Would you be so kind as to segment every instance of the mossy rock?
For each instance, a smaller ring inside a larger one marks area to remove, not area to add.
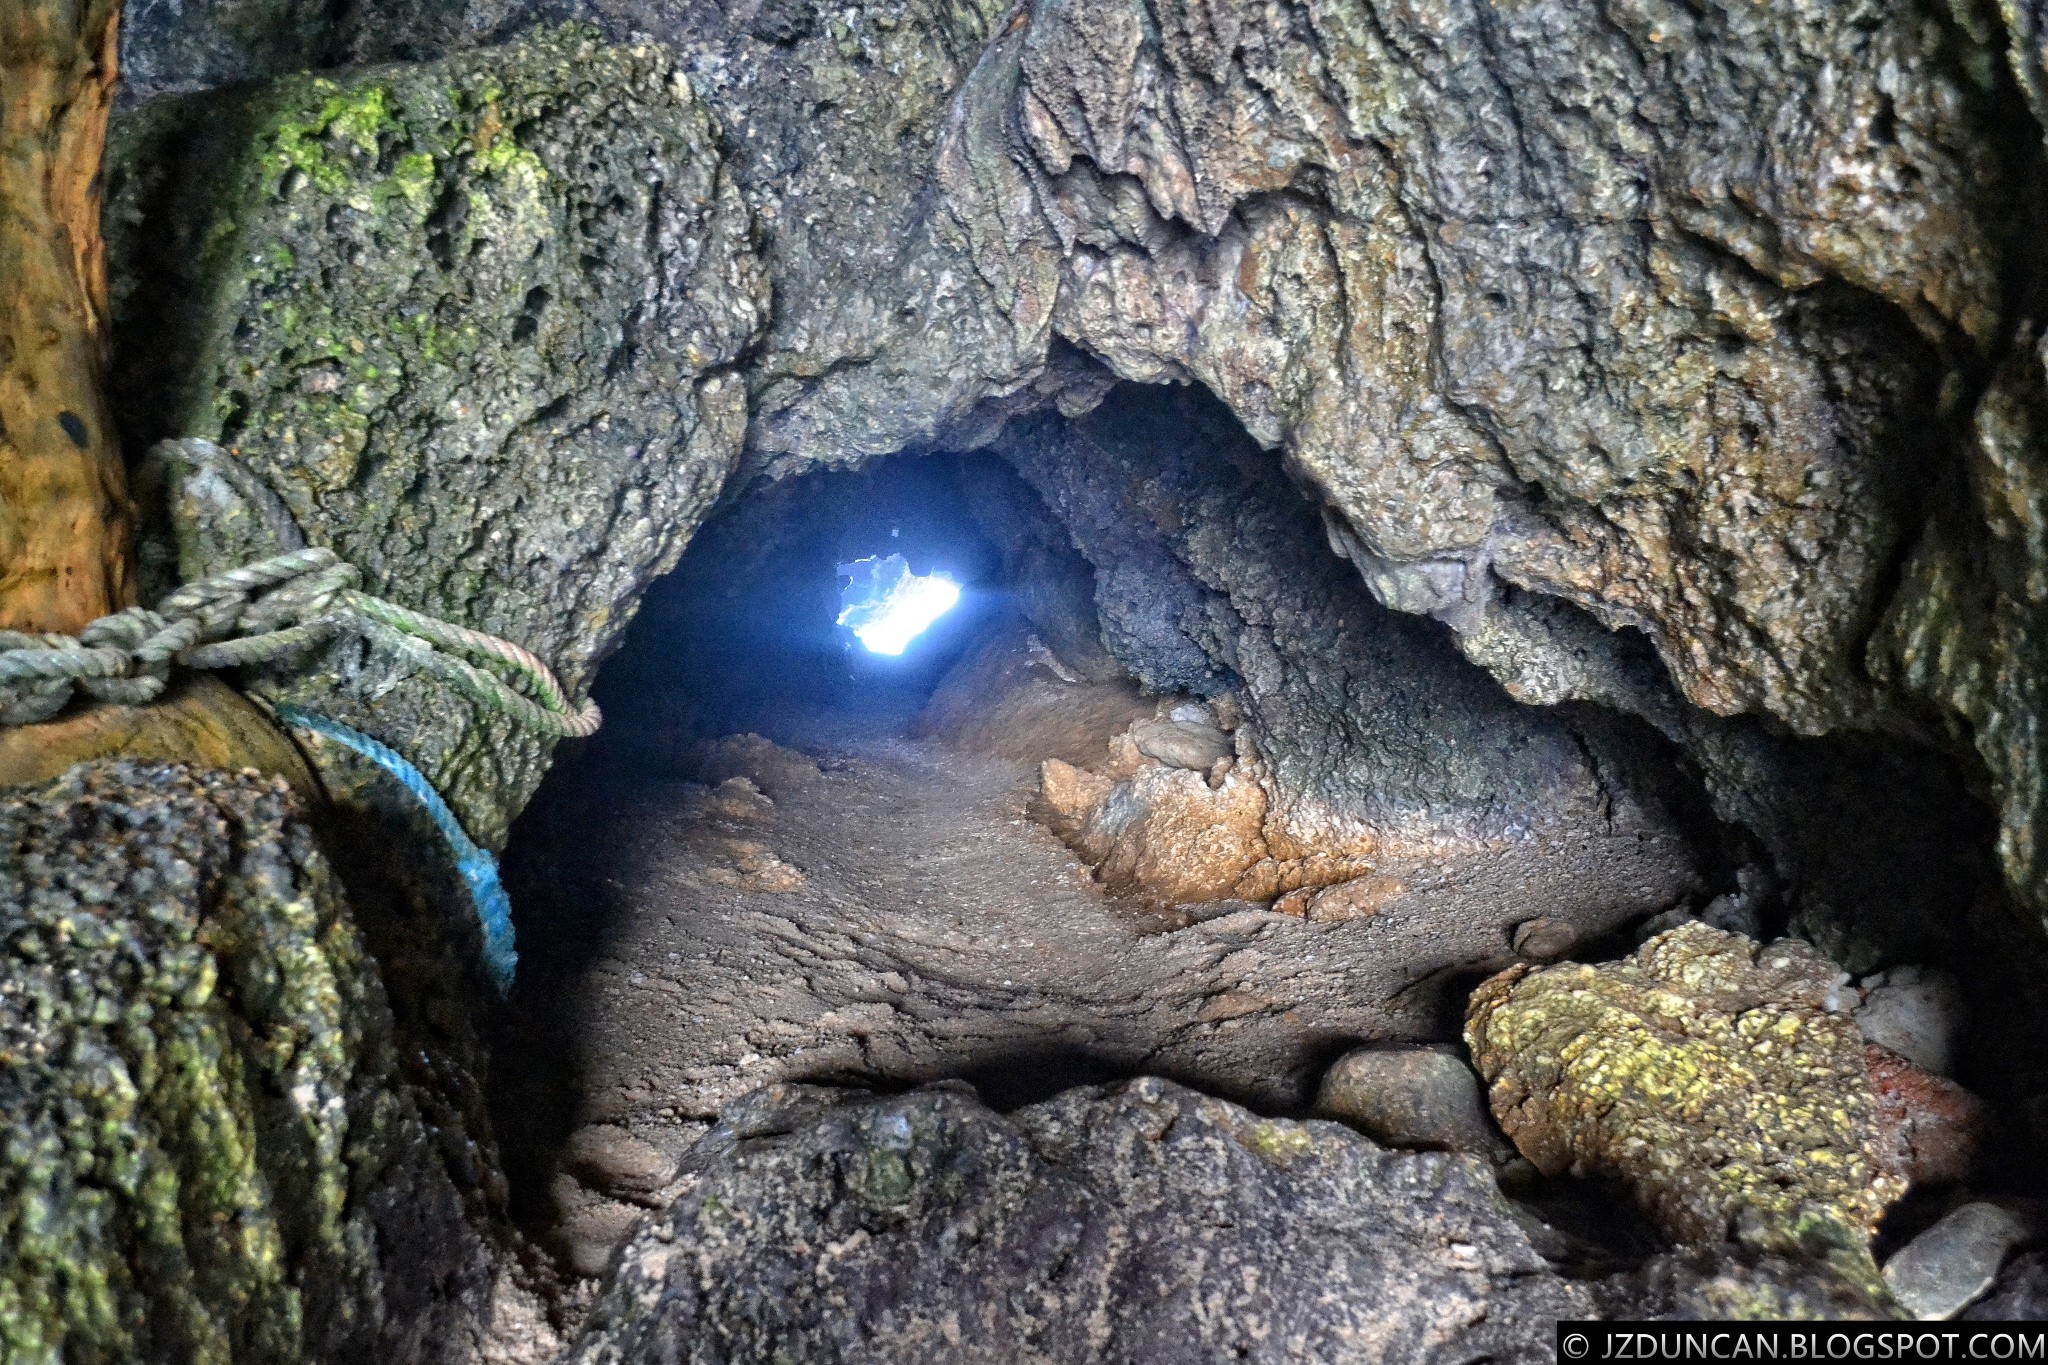
[[[122,762],[82,765],[44,787],[15,790],[0,808],[0,1153],[0,1357],[15,1363],[182,1362],[460,1359],[489,1294],[493,1264],[399,1079],[386,1003],[335,881],[281,780]]]
[[[709,119],[662,51],[608,45],[572,26],[439,62],[285,78],[261,86],[157,100],[121,118],[110,143],[107,223],[117,322],[117,403],[132,439],[202,435],[229,447],[283,499],[307,536],[361,567],[371,591],[533,648],[580,694],[652,579],[670,565],[737,461],[747,410],[735,364],[767,312],[748,214],[722,168]],[[334,715],[400,749],[428,774],[480,841],[495,846],[543,772],[548,745],[380,653],[345,644],[258,689]],[[207,575],[270,550],[189,499],[171,532],[181,577]]]
[[[1511,969],[1483,983],[1472,997],[1465,1032],[1497,1119],[1521,1152],[1545,1173],[1614,1178],[1629,1187],[1660,1227],[1681,1243],[1711,1247],[1732,1240],[1764,1254],[1830,1263],[1884,1301],[1867,1243],[1886,1207],[1904,1193],[1904,1181],[1889,1168],[1860,1032],[1848,1013],[1830,1007],[1839,972],[1810,947],[1790,939],[1764,945],[1693,922],[1652,939],[1632,957],[1618,963]]]

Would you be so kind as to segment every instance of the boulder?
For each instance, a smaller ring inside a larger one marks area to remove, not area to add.
[[[1715,1244],[1732,1237],[1769,1253],[1798,1254],[1816,1242],[1860,1249],[1906,1183],[1893,1169],[1858,1030],[1836,999],[1840,975],[1826,959],[1793,939],[1765,945],[1692,922],[1654,938],[1626,960],[1602,965],[1516,966],[1484,982],[1471,998],[1465,1032],[1496,1117],[1520,1151],[1542,1171],[1611,1177],[1625,1184],[1665,1232],[1684,1243]],[[1860,1268],[1876,1275],[1864,1249]]]
[[[1990,1120],[1984,1102],[1955,1082],[1929,1072],[1874,1044],[1864,1045],[1872,1091],[1877,1097],[1879,1124],[1887,1166],[1911,1185],[1951,1184],[1968,1179]]]
[[[1131,727],[1131,737],[1138,750],[1148,757],[1173,767],[1206,773],[1220,761],[1234,756],[1234,748],[1229,736],[1212,724],[1197,720],[1185,720],[1169,717],[1139,721]]]
[[[766,293],[745,208],[719,158],[709,118],[667,56],[653,47],[616,47],[572,26],[434,63],[292,77],[230,92],[158,100],[122,118],[109,145],[107,226],[118,336],[115,401],[132,438],[206,437],[234,450],[243,468],[281,499],[307,539],[358,565],[371,592],[529,647],[580,697],[652,578],[670,566],[737,461],[747,408],[735,363],[766,317]],[[402,751],[433,781],[478,842],[495,848],[543,772],[550,744],[422,674],[403,658],[349,640],[259,683],[266,695],[330,714]],[[167,529],[180,577],[199,578],[277,550],[229,485],[196,476],[173,488]],[[349,753],[330,747],[315,756],[344,798],[371,779]]]
[[[461,1164],[462,1136],[429,1127],[403,1085],[383,993],[335,880],[281,782],[170,766],[84,764],[50,785],[8,792],[0,807],[0,1146],[0,1354],[11,1360],[178,1362],[197,1360],[456,1362],[480,1360],[507,1287],[491,1242],[473,1228],[463,1193],[481,1174]]]
[[[1883,1273],[1887,1284],[1902,1306],[1920,1320],[1943,1320],[1951,1318],[1991,1289],[2010,1251],[2028,1239],[2031,1230],[2025,1221],[1996,1204],[1971,1201],[1955,1209],[1920,1234],[1886,1262]]]
[[[624,1245],[567,1361],[574,1365],[693,1361],[1148,1362],[1245,1361],[1390,1362],[1475,1358],[1549,1360],[1552,1320],[1588,1312],[1588,1292],[1550,1271],[1504,1206],[1483,1161],[1449,1154],[1391,1152],[1339,1124],[1271,1120],[1156,1078],[1068,1093],[1004,1116],[949,1083],[891,1096],[774,1086],[736,1104],[690,1156],[695,1187]]]
[[[1968,1009],[1961,984],[1951,973],[1918,965],[1906,965],[1870,975],[1858,983],[1864,998],[1854,1013],[1866,1039],[1941,1077],[1953,1074],[1956,1048],[1968,1019]]]
[[[1351,1124],[1379,1142],[1396,1147],[1450,1150],[1482,1156],[1497,1164],[1512,1154],[1489,1115],[1477,1076],[1463,1059],[1445,1048],[1367,1046],[1348,1052],[1324,1075],[1316,1100],[1316,1112]]]
[[[1964,1310],[1959,1316],[1966,1321],[2048,1321],[2048,1252],[2030,1251],[2015,1257],[1998,1277],[1991,1291]]]

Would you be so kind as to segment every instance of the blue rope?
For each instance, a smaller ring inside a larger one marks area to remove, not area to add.
[[[482,933],[484,957],[493,982],[501,996],[510,992],[517,961],[509,902],[492,855],[471,840],[453,812],[416,767],[390,747],[327,716],[282,703],[275,708],[278,720],[346,747],[393,775],[424,809],[450,845],[457,868],[469,890]]]

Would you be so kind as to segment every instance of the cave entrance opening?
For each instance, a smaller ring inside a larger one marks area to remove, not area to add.
[[[646,777],[688,775],[702,742],[749,732],[786,742],[823,721],[870,734],[900,732],[911,725],[948,670],[1014,611],[1003,556],[981,528],[959,474],[963,456],[895,456],[852,471],[825,471],[756,484],[734,497],[698,531],[675,570],[652,586],[620,652],[606,664],[595,693],[608,718],[586,761]]]
[[[842,608],[835,623],[850,632],[863,648],[876,655],[899,656],[931,626],[960,602],[960,586],[941,570],[921,575],[913,572],[901,554],[872,556],[838,566],[838,575],[846,582],[841,595]]]
[[[622,1211],[577,1181],[573,1168],[586,1128],[679,1150],[725,1104],[770,1079],[890,1083],[965,1076],[1000,1104],[1138,1072],[1149,1045],[1114,1020],[1144,1019],[1152,991],[1186,966],[1160,962],[1155,979],[1088,999],[1098,949],[1123,929],[1086,867],[1027,811],[1041,757],[1085,758],[1155,703],[1109,659],[1097,626],[1094,573],[1028,486],[995,455],[900,454],[861,467],[758,482],[728,498],[647,597],[595,690],[607,722],[595,737],[563,755],[514,835],[504,864],[518,919],[522,970],[496,1051],[492,1089],[518,1216],[584,1272],[601,1261]]]

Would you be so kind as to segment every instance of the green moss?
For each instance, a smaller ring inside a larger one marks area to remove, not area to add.
[[[414,206],[423,208],[427,206],[428,196],[435,179],[436,169],[435,157],[426,153],[412,153],[400,158],[392,171],[392,181]]]
[[[1550,1174],[1573,1171],[1614,1176],[1630,1186],[1667,1231],[1682,1241],[1711,1244],[1734,1232],[1751,1245],[1776,1253],[1823,1259],[1847,1248],[1868,1263],[1867,1236],[1904,1185],[1886,1169],[1860,1036],[1851,1020],[1824,1007],[1835,970],[1813,951],[1789,942],[1768,947],[1694,923],[1652,940],[1633,959],[1598,967],[1574,964],[1533,972],[1517,968],[1486,983],[1473,995],[1466,1034],[1503,1126],[1527,1157]]]
[[[1283,1168],[1290,1168],[1310,1151],[1314,1141],[1301,1125],[1283,1122],[1263,1121],[1253,1124],[1239,1133],[1239,1140],[1250,1150],[1271,1164]]]
[[[381,137],[398,130],[385,88],[372,84],[346,89],[325,78],[309,78],[310,89],[327,97],[311,113],[281,118],[273,129],[262,161],[275,184],[289,171],[298,171],[326,193],[342,191],[352,177],[348,168],[330,154],[327,144],[338,140],[353,146],[355,150],[373,161],[379,155]]]
[[[867,1151],[861,1174],[861,1184],[864,1192],[875,1202],[886,1205],[900,1204],[908,1199],[915,1185],[915,1178],[909,1163],[903,1153],[893,1150],[879,1149]]]
[[[363,1032],[367,965],[326,872],[303,832],[285,824],[286,797],[252,777],[222,778],[209,790],[174,768],[88,767],[0,808],[0,924],[6,925],[7,990],[0,992],[0,1120],[0,1356],[8,1360],[112,1361],[175,1358],[204,1365],[308,1359],[309,1325],[298,1285],[315,1278],[338,1305],[367,1287],[350,1160],[372,1159],[389,1134],[372,1108],[350,1100],[362,1068],[380,1057]]]

